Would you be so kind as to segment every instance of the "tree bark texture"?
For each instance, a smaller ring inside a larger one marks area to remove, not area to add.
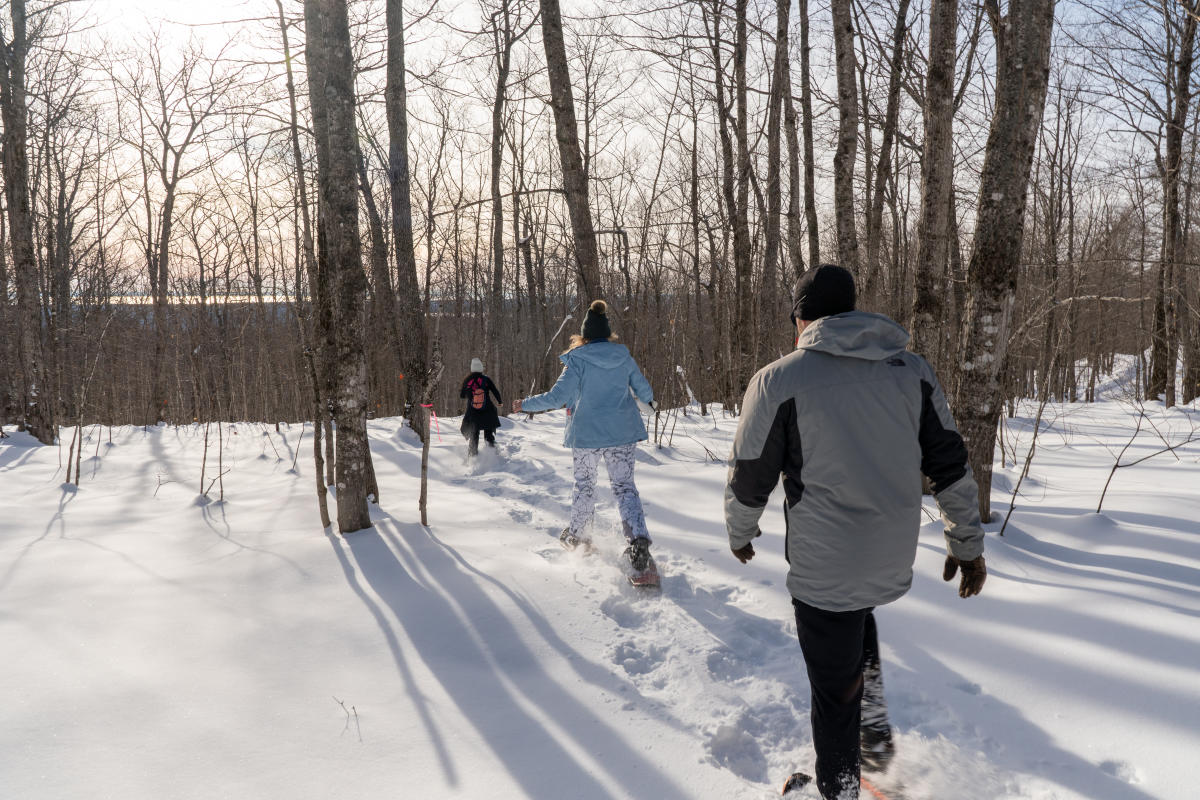
[[[886,188],[891,177],[893,153],[898,124],[900,96],[904,67],[905,41],[908,29],[907,16],[910,0],[900,0],[892,40],[892,50],[889,62],[889,82],[885,115],[870,204],[867,214],[867,249],[865,274],[861,289],[864,295],[874,296],[882,270],[880,255],[883,230],[882,225]]]
[[[815,194],[815,170],[813,132],[813,114],[811,94],[811,84],[808,0],[798,0],[798,6],[801,64],[801,110],[802,132],[804,147],[804,199],[810,269],[820,264],[819,233]]]
[[[767,143],[767,159],[765,240],[764,259],[759,311],[759,352],[757,363],[764,364],[772,360],[773,345],[780,339],[779,331],[787,332],[786,318],[778,302],[778,283],[781,231],[782,196],[781,175],[781,145],[783,105],[783,93],[787,83],[784,76],[788,66],[788,22],[790,6],[789,0],[778,0],[773,71],[768,104]]]
[[[748,46],[748,0],[737,0],[735,5],[734,88],[737,116],[735,122],[736,156],[736,205],[731,209],[734,232],[735,304],[734,330],[736,334],[736,349],[735,390],[738,396],[742,395],[757,367],[755,311],[751,250],[752,246],[749,225],[749,195],[751,172],[749,149],[749,125],[746,66]]]
[[[921,178],[921,208],[917,229],[917,253],[915,265],[915,288],[910,329],[912,334],[911,349],[933,361],[937,358],[944,304],[939,283],[949,257],[951,196],[954,190],[953,181],[954,156],[952,136],[954,109],[954,91],[958,4],[957,0],[932,0],[930,11],[930,53],[925,85],[924,132]]]
[[[0,50],[3,54],[0,66],[0,112],[3,122],[3,150],[4,184],[12,257],[12,269],[17,301],[17,357],[21,371],[22,417],[26,430],[40,442],[49,445],[55,441],[54,399],[50,393],[48,383],[30,197],[29,166],[27,147],[28,114],[26,88],[26,59],[28,51],[26,7],[24,0],[10,0],[12,38],[10,42],[0,42]]]
[[[335,391],[333,395],[336,429],[336,460],[337,512],[339,531],[344,534],[372,526],[367,502],[371,475],[367,429],[367,367],[365,353],[365,306],[366,278],[363,270],[359,235],[356,163],[357,155],[357,130],[354,110],[353,63],[345,0],[305,0],[308,78],[314,131],[318,149],[324,151],[323,170],[319,164],[318,177],[322,225],[329,261],[336,350],[334,357]]]
[[[784,65],[782,77],[782,87],[784,110],[784,131],[788,154],[788,168],[789,198],[787,216],[787,237],[789,258],[793,279],[798,279],[806,269],[803,248],[803,222],[800,208],[801,198],[804,190],[801,181],[801,163],[803,158],[799,138],[797,124],[797,116],[792,96],[791,69],[789,60]],[[780,6],[787,7],[789,0],[780,0]],[[788,58],[787,46],[785,42],[785,58]]]
[[[501,190],[501,172],[503,167],[504,111],[513,40],[508,0],[501,0],[501,8],[492,18],[496,50],[496,83],[491,112],[491,172],[490,176],[492,227],[492,279],[485,329],[487,367],[493,377],[503,385],[503,376],[499,374],[500,324],[504,298],[504,211]]]
[[[1197,21],[1200,4],[1195,0],[1179,0],[1181,8],[1176,49],[1168,46],[1166,78],[1168,82],[1168,96],[1172,99],[1171,117],[1164,134],[1165,146],[1161,165],[1163,193],[1161,258],[1152,349],[1148,400],[1162,394],[1166,408],[1176,404],[1176,372],[1181,328],[1190,323],[1178,317],[1184,300],[1182,295],[1183,275],[1179,262],[1184,252],[1183,217],[1180,206],[1180,180],[1183,161],[1183,140],[1192,104],[1191,77],[1195,56]],[[1164,28],[1174,25],[1169,12],[1164,8]]]
[[[960,357],[955,409],[959,427],[968,447],[971,466],[978,484],[982,519],[990,520],[990,489],[997,425],[1004,395],[1002,385],[1023,240],[1027,187],[1048,86],[1050,46],[1055,0],[1012,0],[1003,19],[994,0],[988,0],[996,43],[996,74],[995,105],[982,168],[975,236],[968,265],[968,279],[963,350]]]
[[[859,260],[854,198],[854,181],[859,119],[856,84],[856,59],[854,51],[854,31],[852,19],[852,0],[832,0],[831,5],[833,24],[839,116],[838,140],[833,161],[834,169],[834,197],[839,263],[857,276],[859,271]]]
[[[540,0],[543,38],[551,96],[550,103],[553,114],[566,202],[571,223],[579,282],[585,297],[584,305],[601,297],[603,291],[594,228],[589,203],[588,180],[580,150],[575,108],[563,33],[560,5],[558,0]]]
[[[409,423],[422,439],[428,434],[418,404],[430,379],[427,358],[428,338],[423,299],[418,281],[413,232],[408,149],[408,125],[402,0],[386,0],[386,26],[388,34],[385,99],[389,138],[389,177],[391,193],[392,226],[397,268],[396,307],[397,333]]]

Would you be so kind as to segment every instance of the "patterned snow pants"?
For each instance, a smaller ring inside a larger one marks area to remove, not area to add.
[[[595,501],[595,493],[600,461],[604,460],[621,519],[623,532],[627,540],[642,537],[649,538],[640,497],[634,481],[634,467],[636,443],[604,448],[577,448],[573,449],[575,482],[570,527],[571,534],[583,539],[590,538],[585,531],[593,516]]]

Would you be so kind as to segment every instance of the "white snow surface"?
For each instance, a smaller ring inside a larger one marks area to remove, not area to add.
[[[565,552],[557,542],[571,499],[570,452],[561,446],[562,412],[503,420],[498,447],[468,465],[455,419],[442,419],[431,449],[429,528],[418,524],[420,445],[397,418],[371,421],[372,450],[382,496],[371,528],[342,537],[319,526],[309,430],[299,425],[224,424],[224,500],[200,487],[203,427],[86,428],[81,486],[65,485],[59,447],[39,447],[24,433],[0,440],[0,796],[8,800],[244,798],[720,799],[775,797],[789,772],[813,769],[809,691],[784,580],[782,492],[768,504],[754,562],[742,566],[728,551],[722,508],[725,464],[737,420],[691,410],[668,420],[669,440],[639,447],[637,476],[663,580],[660,594],[634,589],[623,578],[619,521],[606,486],[598,495],[594,557]],[[1003,539],[998,521],[987,526],[988,580],[982,596],[964,601],[940,577],[945,545],[930,498],[910,593],[878,611],[885,683],[899,754],[877,787],[891,799],[1186,800],[1200,796],[1200,450],[1196,442],[1115,473],[1101,513],[1094,511],[1112,464],[1134,431],[1137,409],[1111,392],[1103,403],[1047,406],[1034,458]],[[1003,517],[1028,450],[1036,406],[1029,402],[1002,428],[1009,462],[996,464],[992,506]],[[1197,434],[1200,412],[1151,404],[1127,462]],[[210,431],[206,484],[216,474],[215,425]]]

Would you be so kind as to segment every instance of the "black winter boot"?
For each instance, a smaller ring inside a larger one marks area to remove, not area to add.
[[[625,551],[625,555],[629,559],[632,569],[637,572],[643,572],[650,566],[651,560],[649,549],[650,543],[648,539],[644,537],[640,537],[632,540]]]
[[[864,687],[861,710],[860,734],[860,759],[863,769],[874,772],[885,772],[895,753],[895,749],[883,689],[881,667],[877,655],[871,653],[867,657],[863,675]]]

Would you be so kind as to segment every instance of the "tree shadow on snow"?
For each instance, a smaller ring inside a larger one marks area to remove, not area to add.
[[[546,671],[541,657],[523,642],[507,611],[498,605],[478,579],[500,586],[419,525],[399,523],[388,517],[377,519],[375,528],[347,536],[344,548],[331,536],[349,582],[375,617],[388,642],[416,708],[438,752],[447,784],[458,785],[452,757],[407,664],[394,627],[400,625],[451,699],[530,798],[608,800],[620,796],[687,800],[687,796],[628,743],[628,733],[618,730],[577,699]],[[576,665],[584,660],[556,637],[548,623],[506,589],[506,594],[534,623],[535,628]],[[594,767],[574,754],[586,751],[605,774],[596,776]],[[359,582],[359,575],[387,608],[373,601]],[[436,582],[413,577],[425,574],[436,577]],[[596,673],[588,678],[598,682],[603,678]]]
[[[1092,800],[1156,800],[1153,796],[1115,777],[1104,764],[1094,764],[1067,750],[1060,748],[1046,731],[1023,716],[1019,710],[991,695],[980,695],[977,702],[984,707],[982,715],[997,733],[1004,732],[1004,748],[987,754],[989,762],[1005,772],[1030,774],[1058,784]],[[894,688],[897,674],[910,673],[902,682],[926,686],[939,685],[950,689],[976,686],[967,677],[951,669],[923,648],[902,637],[889,638],[885,627],[881,632],[881,642],[896,654],[897,660],[885,659],[885,671],[889,676],[888,681]],[[999,741],[998,735],[985,735],[988,741]],[[961,787],[963,797],[971,794],[969,787]],[[893,708],[894,723],[898,710]],[[1017,753],[1010,753],[1019,746]]]
[[[1017,525],[1010,524],[1005,537],[998,541],[1009,548],[1012,558],[1020,558],[1042,563],[1047,569],[1108,584],[1124,584],[1163,592],[1200,602],[1200,588],[1192,589],[1184,587],[1200,587],[1200,569],[1176,563],[1135,556],[1099,553],[1055,543],[1031,535]],[[1196,617],[1198,610],[1172,606],[1173,609]],[[1139,602],[1155,603],[1151,599],[1134,596]]]
[[[442,735],[431,713],[428,702],[416,683],[388,614],[367,592],[359,578],[359,570],[372,588],[379,584],[390,586],[391,592],[416,594],[423,590],[399,564],[375,528],[353,533],[346,539],[333,531],[332,526],[325,531],[350,587],[372,614],[384,637],[402,676],[413,706],[425,727],[430,741],[436,751],[447,785],[456,786],[458,782],[457,772]],[[376,595],[387,597],[376,589]]]

